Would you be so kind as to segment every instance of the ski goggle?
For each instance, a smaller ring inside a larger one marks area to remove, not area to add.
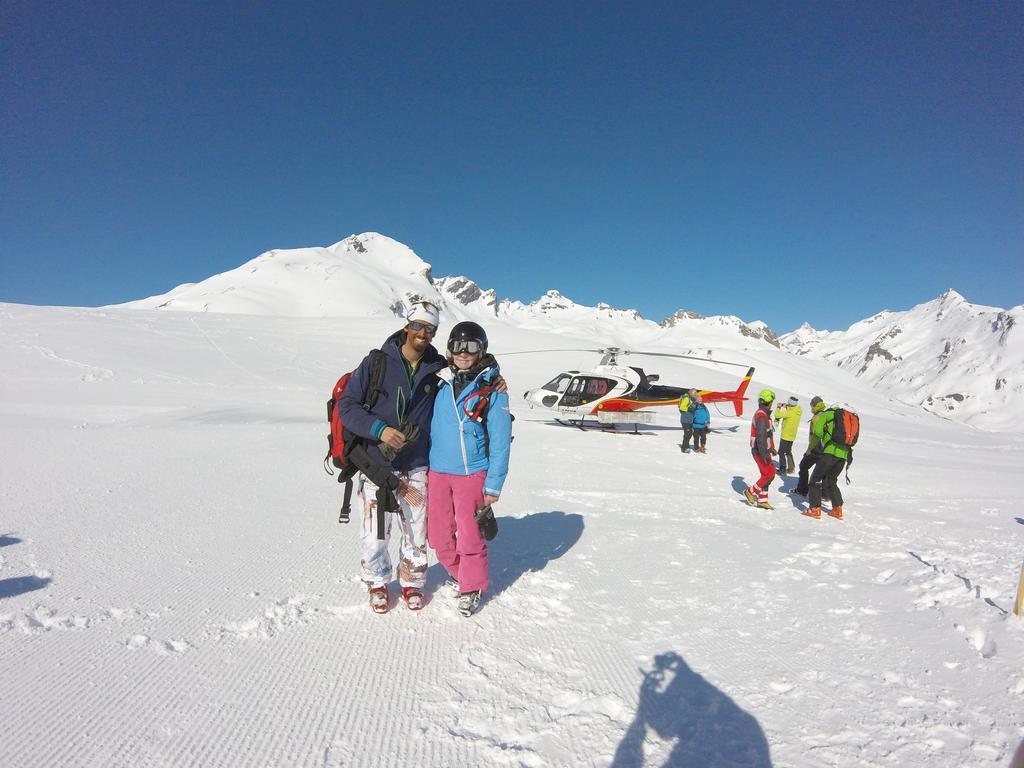
[[[482,343],[476,340],[450,340],[448,346],[448,351],[452,354],[468,353],[474,355],[480,354],[483,349]]]
[[[408,323],[408,327],[412,330],[416,332],[423,330],[430,336],[434,336],[437,331],[437,327],[429,324],[418,321],[412,321]]]

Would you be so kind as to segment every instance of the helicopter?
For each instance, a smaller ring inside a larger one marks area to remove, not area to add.
[[[629,354],[697,360],[741,367],[746,365],[688,355],[648,352],[632,352],[615,347],[593,350],[548,350],[553,352],[588,351],[602,354],[601,362],[591,371],[572,370],[563,372],[541,387],[525,391],[524,398],[529,407],[552,411],[564,418],[555,418],[559,423],[584,428],[584,417],[594,416],[600,425],[607,427],[620,423],[653,424],[655,414],[648,407],[678,405],[680,398],[690,388],[661,385],[657,374],[647,374],[642,368],[619,364],[618,358]],[[754,367],[750,366],[734,391],[719,391],[696,388],[705,403],[731,403],[736,416],[742,416],[744,395],[754,373]]]

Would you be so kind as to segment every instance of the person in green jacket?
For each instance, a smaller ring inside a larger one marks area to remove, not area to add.
[[[822,409],[811,420],[811,435],[816,439],[820,454],[810,479],[809,490],[809,500],[810,508],[801,514],[814,518],[820,518],[823,489],[830,499],[833,507],[826,514],[836,519],[843,519],[843,499],[838,483],[838,479],[849,457],[850,449],[832,442],[835,413],[834,409]]]
[[[798,397],[791,396],[786,403],[777,405],[774,415],[774,420],[777,425],[781,422],[781,439],[778,450],[779,474],[791,474],[796,466],[792,452],[792,445],[796,438],[802,414],[802,409],[799,405]]]

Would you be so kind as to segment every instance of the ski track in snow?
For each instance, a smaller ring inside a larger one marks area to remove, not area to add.
[[[165,349],[152,360],[161,377],[113,365],[104,380],[59,386],[119,387],[109,402],[132,405],[132,419],[111,419],[108,401],[84,401],[72,417],[35,410],[36,394],[4,378],[0,386],[33,417],[0,422],[0,440],[11,458],[0,470],[0,669],[6,682],[0,713],[7,725],[0,765],[23,766],[578,766],[998,766],[1024,735],[1024,624],[1010,614],[1021,547],[1004,469],[1021,459],[1020,446],[982,434],[957,453],[958,472],[969,464],[982,498],[972,498],[948,472],[925,472],[932,454],[949,455],[948,437],[961,429],[940,425],[933,441],[877,425],[897,459],[860,448],[842,522],[801,518],[802,504],[778,492],[795,481],[785,477],[772,488],[775,512],[750,508],[735,491],[753,472],[743,420],[717,419],[740,428],[711,435],[708,454],[680,454],[675,429],[618,436],[560,428],[527,411],[516,420],[513,465],[491,556],[492,585],[480,613],[467,621],[439,590],[443,570],[431,559],[426,607],[417,615],[396,604],[386,616],[372,616],[357,578],[357,531],[334,523],[339,487],[316,473],[323,432],[318,420],[287,416],[322,409],[321,395],[297,374],[294,399],[279,403],[261,385],[237,383],[314,357],[270,333],[258,355],[209,368],[190,366],[189,332],[180,318],[160,328]],[[220,354],[247,325],[209,317],[200,331]],[[128,382],[142,378],[167,391],[158,403],[139,400]],[[68,367],[66,360],[22,347],[45,364]],[[46,367],[29,378],[47,382]],[[84,420],[104,428],[75,429]]]

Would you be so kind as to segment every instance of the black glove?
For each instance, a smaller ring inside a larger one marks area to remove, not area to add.
[[[405,446],[409,445],[417,440],[419,435],[419,425],[413,422],[407,422],[400,430],[405,438]],[[389,462],[393,461],[401,449],[396,449],[381,441],[378,446],[379,451]]]
[[[491,505],[485,505],[476,511],[475,515],[475,519],[485,540],[489,541],[494,539],[497,535],[498,529],[497,523]]]

